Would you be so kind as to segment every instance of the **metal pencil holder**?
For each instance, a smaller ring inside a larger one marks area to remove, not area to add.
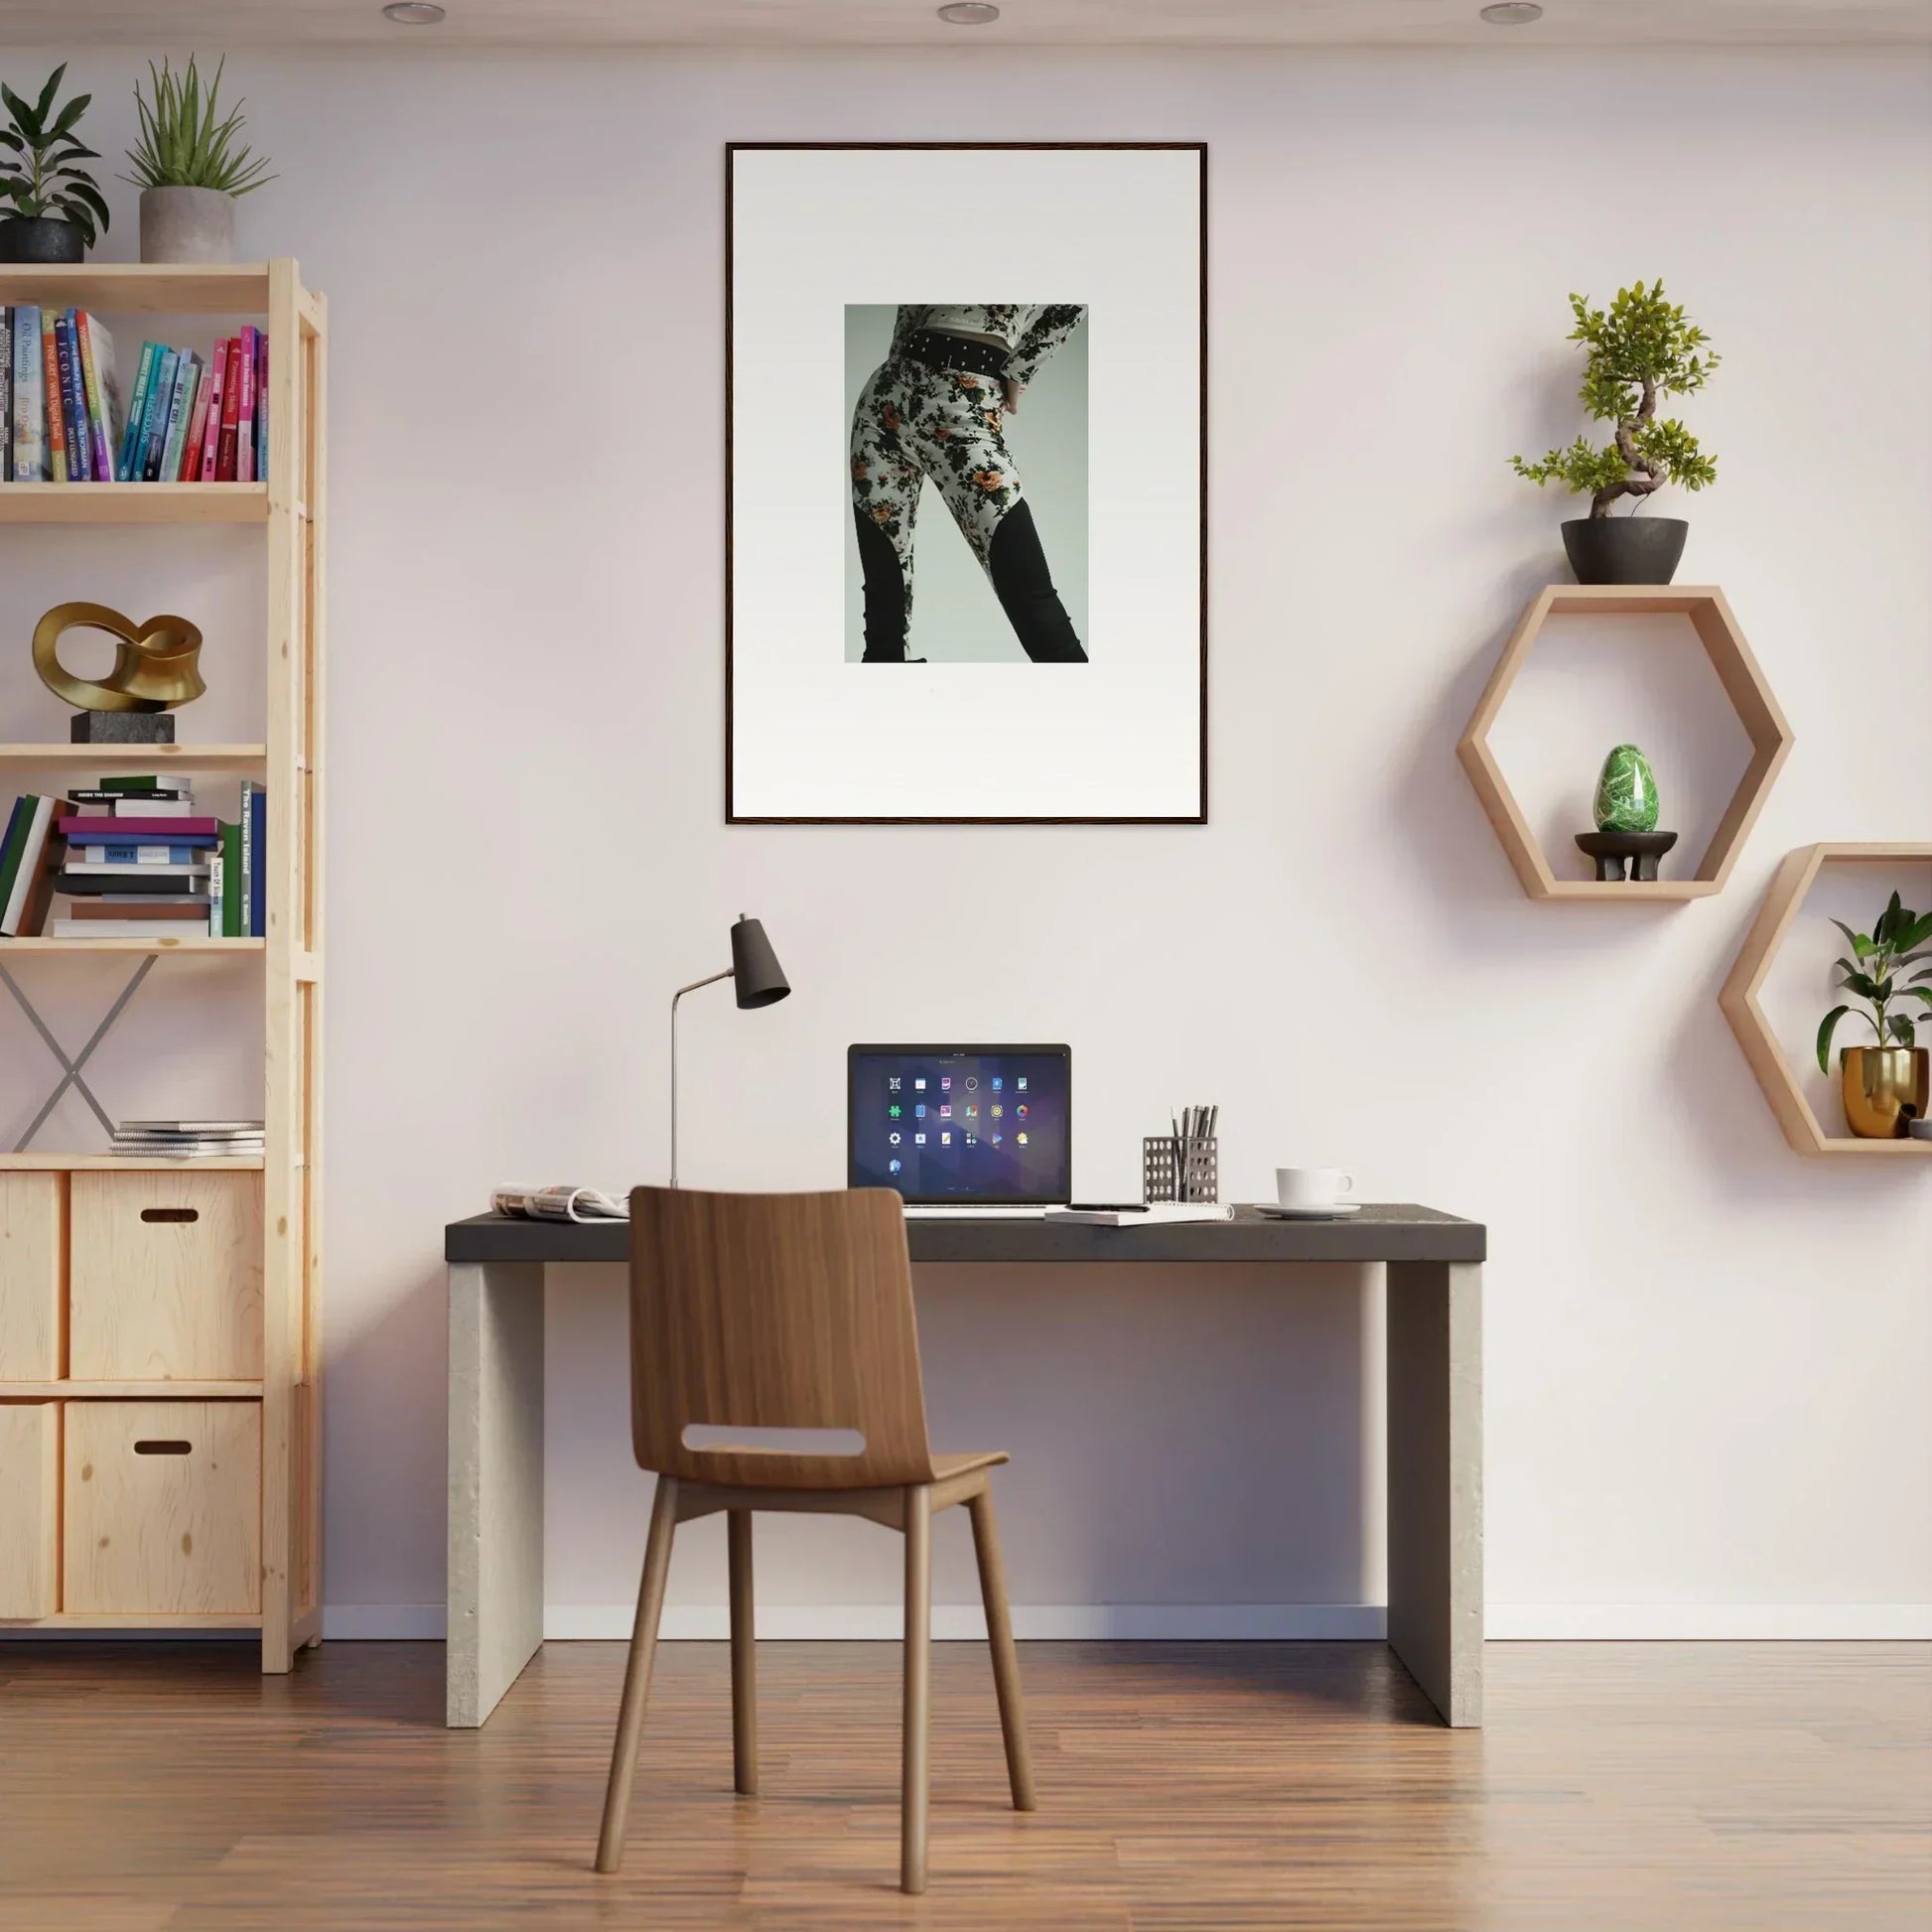
[[[1214,1203],[1218,1201],[1218,1141],[1214,1139],[1177,1140],[1173,1136],[1145,1137],[1143,1144],[1143,1203]]]

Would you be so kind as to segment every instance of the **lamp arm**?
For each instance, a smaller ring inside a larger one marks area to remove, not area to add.
[[[677,1135],[677,1016],[679,1003],[686,994],[734,976],[734,968],[727,969],[677,989],[671,1003],[670,1034],[670,1166],[669,1186],[678,1187]]]

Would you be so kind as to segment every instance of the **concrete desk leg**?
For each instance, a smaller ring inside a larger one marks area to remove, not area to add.
[[[452,1264],[449,1269],[449,1483],[446,1677],[448,1726],[481,1726],[541,1643],[543,1614],[544,1338],[543,1270],[540,1264]]]
[[[1395,1652],[1451,1727],[1481,1725],[1483,1628],[1480,1268],[1473,1264],[1390,1263],[1387,1269],[1388,1641]]]

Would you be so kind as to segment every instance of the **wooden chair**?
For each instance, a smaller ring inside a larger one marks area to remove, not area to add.
[[[752,1549],[754,1510],[856,1514],[905,1535],[900,1883],[908,1894],[925,1890],[929,1736],[931,1516],[957,1502],[970,1510],[1014,1808],[1035,1809],[1017,1663],[988,1477],[1005,1452],[934,1455],[927,1439],[902,1203],[890,1189],[767,1196],[640,1187],[631,1193],[630,1292],[632,1425],[635,1459],[658,1478],[597,1857],[599,1872],[619,1869],[674,1532],[678,1524],[721,1511],[728,1514],[735,1787],[743,1795],[758,1791]],[[691,1428],[858,1431],[864,1446],[851,1455],[686,1444]]]

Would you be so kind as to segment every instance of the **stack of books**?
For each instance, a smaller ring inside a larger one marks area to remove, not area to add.
[[[67,799],[29,794],[16,800],[0,850],[0,937],[46,934],[57,938],[259,937],[265,934],[266,793],[256,781],[242,781],[239,818],[233,824],[196,811],[192,783],[183,779],[149,774],[105,776],[92,788],[76,788]],[[47,917],[56,895],[69,901],[63,916]]]
[[[137,1120],[119,1122],[114,1133],[110,1153],[125,1157],[183,1159],[261,1156],[264,1151],[264,1123],[260,1120]]]
[[[0,482],[257,482],[267,476],[266,334],[250,326],[216,343],[207,356],[150,341],[144,343],[123,412],[111,335],[90,312],[21,305],[0,308]]]

